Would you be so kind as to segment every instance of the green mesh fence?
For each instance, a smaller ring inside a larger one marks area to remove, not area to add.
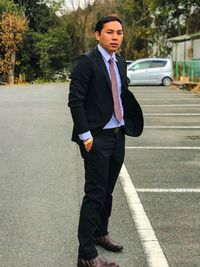
[[[189,61],[179,61],[175,62],[175,68],[176,78],[180,78],[180,76],[184,76],[182,75],[189,77],[190,80],[193,81],[200,81],[200,60],[193,60]]]

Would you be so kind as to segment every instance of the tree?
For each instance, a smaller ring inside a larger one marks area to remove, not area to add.
[[[89,26],[89,22],[90,16],[94,6],[97,1],[95,0],[86,0],[82,1],[78,0],[79,1],[73,0],[69,0],[68,3],[69,10],[71,10],[70,15],[71,16],[73,16],[74,21],[76,21],[75,27],[78,39],[79,39],[79,44],[81,44],[81,46],[79,46],[79,51],[77,51],[78,53],[79,54],[83,52],[87,49],[87,34]]]
[[[26,31],[27,27],[27,21],[23,18],[19,16],[12,14],[8,13],[4,13],[2,17],[1,26],[0,38],[1,48],[0,69],[0,73],[6,73],[8,76],[8,83],[14,84],[14,70],[16,57],[16,53],[17,49],[22,42],[24,33]]]
[[[43,1],[33,0],[14,0],[17,5],[23,7],[24,12],[26,17],[29,22],[29,28],[24,37],[24,42],[21,48],[17,54],[20,63],[17,67],[17,73],[25,73],[27,81],[32,81],[38,78],[43,79],[43,78],[48,80],[52,77],[54,70],[51,66],[52,66],[50,57],[51,58],[54,54],[58,56],[57,52],[60,48],[55,48],[54,52],[51,48],[53,43],[57,43],[56,42],[57,35],[54,36],[52,32],[61,32],[59,28],[62,28],[61,22],[62,18],[61,14],[59,13],[62,9],[62,5],[63,1],[59,1],[47,0]],[[59,58],[60,62],[65,59],[64,58]],[[64,42],[63,46],[67,44]]]
[[[123,52],[125,55],[127,57],[135,59],[143,57],[147,57],[149,54],[149,45],[151,42],[152,29],[151,25],[152,23],[152,19],[148,3],[148,1],[144,0],[140,1],[134,0],[117,0],[117,9],[120,16],[124,22],[125,34],[125,38],[124,42],[122,46]]]
[[[160,0],[149,0],[149,5],[150,11],[153,17],[152,29],[154,29],[154,33],[152,36],[152,44],[153,54],[157,56],[169,56],[171,49],[171,47],[168,41],[169,38],[175,36],[195,32],[200,30],[200,18],[199,0],[166,0],[168,1]],[[195,23],[193,22],[195,18]]]
[[[18,11],[16,6],[13,1],[14,0],[0,0],[0,18],[4,12],[5,13],[11,12],[16,14]]]
[[[34,32],[46,33],[50,27],[55,27],[53,26],[57,25],[59,19],[57,15],[56,14],[59,10],[59,6],[61,9],[61,2],[52,1],[48,0],[41,1],[37,0],[14,0],[15,4],[19,7],[23,9],[26,18],[29,22],[29,27],[30,29],[36,31]]]
[[[167,38],[193,32],[200,30],[200,17],[199,0],[144,0],[140,1],[134,0],[117,0],[117,7],[119,15],[122,16],[125,23],[125,40],[123,44],[122,49],[126,57],[133,58],[139,58],[149,56],[151,55],[164,57],[170,55],[171,48]]]
[[[192,33],[199,32],[200,30],[200,7],[197,8],[197,6],[193,11],[193,12],[188,19],[187,22],[188,33]]]

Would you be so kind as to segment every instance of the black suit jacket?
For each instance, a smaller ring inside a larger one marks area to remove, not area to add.
[[[72,141],[79,143],[80,141],[78,134],[86,132],[90,130],[103,129],[111,118],[114,110],[114,106],[112,94],[111,82],[102,56],[97,47],[95,49],[79,57],[72,69],[68,105],[70,108],[74,124],[74,127],[72,137]],[[132,93],[128,89],[126,71],[126,64],[124,59],[117,55],[116,55],[118,67],[122,84],[122,90],[121,97],[124,110],[125,129],[125,133],[130,136],[139,136],[143,130],[143,115],[140,106]]]

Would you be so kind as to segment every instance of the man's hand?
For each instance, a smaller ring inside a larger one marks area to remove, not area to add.
[[[91,149],[93,145],[93,137],[90,138],[83,141],[86,151],[89,152]]]

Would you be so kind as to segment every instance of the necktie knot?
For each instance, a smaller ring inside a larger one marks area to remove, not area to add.
[[[110,59],[107,61],[111,64],[113,64],[113,58],[111,56]]]

